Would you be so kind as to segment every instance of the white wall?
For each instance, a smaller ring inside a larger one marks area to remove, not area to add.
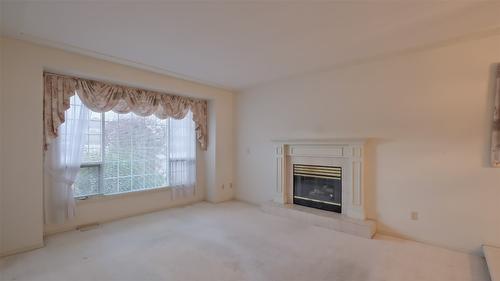
[[[236,120],[237,198],[256,203],[272,199],[273,173],[273,153],[271,139],[283,137],[297,138],[332,137],[370,137],[374,139],[369,147],[367,187],[368,215],[378,221],[379,231],[456,249],[478,253],[481,243],[500,244],[500,169],[489,168],[489,145],[493,90],[493,64],[500,62],[500,35],[492,37],[460,42],[394,56],[349,67],[292,78],[245,91],[236,96],[235,106]],[[419,212],[419,221],[410,220],[410,211]]]
[[[0,257],[3,250],[3,216],[4,210],[3,197],[3,173],[2,162],[0,159]],[[3,92],[3,48],[4,40],[0,34],[0,109],[2,108]],[[0,157],[3,156],[2,152],[3,132],[2,119],[2,115],[0,112]],[[2,30],[3,18],[3,6],[0,0],[0,30]]]
[[[200,154],[199,167],[204,167],[203,163],[213,163],[201,170],[201,179],[198,195],[194,200],[203,200],[203,185],[207,191],[216,195],[209,200],[217,202],[233,197],[230,190],[222,191],[220,186],[232,182],[232,149],[231,130],[233,117],[232,104],[232,93],[216,88],[122,65],[11,39],[4,38],[3,47],[4,60],[2,63],[4,78],[2,86],[3,94],[3,102],[1,106],[1,124],[3,128],[1,164],[3,168],[3,188],[2,201],[4,213],[3,228],[4,254],[41,246],[43,242],[42,180],[42,73],[44,69],[156,90],[182,95],[208,99],[211,110],[209,127],[214,127],[209,136],[210,151]],[[46,226],[46,232],[54,232],[73,227],[77,224],[108,220],[176,205],[188,203],[184,200],[172,201],[169,191],[155,191],[110,199],[82,202],[77,207],[78,218],[73,222],[62,226]],[[205,185],[204,177],[212,177],[212,181]]]
[[[3,222],[2,224],[3,218],[3,204],[2,200],[3,196],[2,191],[3,193],[3,184],[2,186],[3,178],[2,176],[3,172],[2,165],[2,161],[0,161],[0,256],[3,251]],[[2,63],[3,59],[3,39],[0,35],[0,110],[2,107],[2,102],[3,96],[2,92],[3,86],[3,76],[2,71],[3,67]],[[2,124],[2,114],[0,114],[0,156],[2,156],[2,142],[3,136],[2,138],[3,133]],[[1,7],[0,3],[0,30],[1,28],[1,13],[2,15]]]

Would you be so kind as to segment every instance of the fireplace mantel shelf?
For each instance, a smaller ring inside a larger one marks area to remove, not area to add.
[[[278,144],[287,144],[291,145],[296,144],[307,144],[324,145],[322,144],[329,145],[346,145],[353,144],[362,145],[368,142],[370,138],[280,138],[276,139],[272,139],[271,142]]]

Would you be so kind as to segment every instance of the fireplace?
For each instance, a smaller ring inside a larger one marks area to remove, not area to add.
[[[297,219],[313,225],[322,226],[344,232],[369,238],[373,237],[376,230],[376,221],[366,219],[365,210],[364,182],[363,178],[365,167],[364,155],[366,139],[273,139],[275,160],[274,165],[275,180],[272,185],[274,197],[272,202],[266,202],[263,206],[264,211],[284,217]]]
[[[365,167],[364,156],[365,139],[284,139],[282,140],[274,140],[275,146],[275,167],[274,196],[273,201],[291,208],[295,205],[306,205],[317,208],[327,208],[336,212],[330,212],[319,210],[313,210],[300,206],[296,207],[318,213],[322,212],[327,216],[335,216],[340,214],[347,218],[366,220],[365,209],[364,183],[363,176]],[[318,196],[326,193],[328,197]],[[333,198],[330,196],[333,187]]]
[[[342,168],[334,166],[304,165],[302,164],[293,164],[293,203],[300,205],[321,209],[335,212],[342,213]]]

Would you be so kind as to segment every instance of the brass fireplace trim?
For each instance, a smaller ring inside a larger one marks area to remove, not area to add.
[[[328,204],[337,206],[341,206],[341,204],[332,202],[325,201],[313,199],[299,196],[295,196],[294,194],[294,198],[296,198],[304,200],[316,202]]]
[[[294,175],[314,177],[320,178],[335,179],[341,179],[342,175],[342,168],[340,167],[317,166],[311,165],[306,165],[294,164],[293,167],[293,173]]]

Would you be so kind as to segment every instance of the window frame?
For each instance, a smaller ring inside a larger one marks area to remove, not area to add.
[[[100,124],[101,122],[100,147],[101,154],[100,157],[100,161],[89,162],[85,162],[81,163],[80,168],[93,167],[98,167],[98,193],[76,196],[73,198],[78,201],[82,201],[87,200],[92,198],[107,197],[122,196],[128,194],[157,191],[173,188],[170,184],[171,178],[167,176],[165,186],[160,186],[152,188],[148,188],[137,190],[132,190],[120,192],[112,193],[104,193],[103,187],[104,185],[104,177],[105,141],[105,121],[106,123],[105,114],[107,112],[101,112],[101,117]],[[194,159],[188,158],[179,158],[171,159],[167,157],[166,162],[167,175],[170,175],[170,168],[169,161],[184,161],[189,162],[194,161],[194,165],[197,166],[198,152],[198,147],[196,137],[192,140],[195,144]],[[171,118],[168,118],[166,125],[169,131],[171,127]],[[170,148],[170,138],[166,140]],[[118,181],[119,177],[118,175],[117,179]],[[196,187],[196,181],[195,184]]]
[[[78,196],[74,196],[75,200],[85,200],[89,198],[99,196],[103,196],[107,194],[104,194],[102,189],[103,183],[103,175],[104,155],[105,151],[104,146],[104,140],[105,136],[104,132],[105,128],[105,112],[101,112],[100,115],[101,115],[100,124],[101,129],[100,140],[100,150],[101,152],[100,157],[100,161],[90,162],[82,162],[79,168],[94,167],[98,167],[98,193]],[[85,106],[82,102],[81,106]]]

